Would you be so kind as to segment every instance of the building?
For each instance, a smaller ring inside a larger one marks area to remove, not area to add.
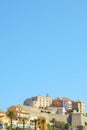
[[[74,100],[72,103],[72,109],[77,111],[77,112],[81,113],[85,115],[86,113],[86,108],[85,103],[79,100],[75,102]]]
[[[55,107],[63,107],[63,102],[61,98],[57,98],[52,101],[52,106]]]
[[[9,107],[7,113],[9,111],[13,111],[15,116],[13,121],[13,125],[16,126],[22,127],[23,123],[23,121],[22,123],[23,119],[26,119],[27,120],[25,128],[26,127],[28,127],[30,122],[29,117],[30,119],[30,115],[29,111],[24,110],[23,107],[24,106],[18,105],[14,106]]]
[[[0,112],[0,129],[5,129],[7,127],[9,119],[8,119],[5,111],[4,113],[1,109]]]
[[[72,110],[72,102],[69,100],[63,100],[63,106],[67,112],[67,110]]]
[[[66,111],[69,110],[73,109],[72,108],[72,101],[68,98],[64,98],[66,97],[62,98],[57,98],[53,100],[52,105],[52,106],[57,107],[64,107]]]
[[[87,113],[86,112],[85,103],[79,100],[77,102],[77,107],[79,112],[83,114]]]
[[[47,96],[38,96],[29,98],[24,101],[24,105],[28,106],[32,106],[38,108],[42,108],[40,107],[44,108],[49,107],[52,103],[52,98],[50,96],[46,95]]]

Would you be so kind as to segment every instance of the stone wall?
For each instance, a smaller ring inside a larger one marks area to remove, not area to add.
[[[83,114],[79,113],[72,113],[71,118],[71,123],[72,127],[83,126],[85,126],[85,122],[87,122],[87,116],[86,118]]]
[[[53,120],[51,119],[54,118],[58,121],[67,123],[67,122],[69,115],[68,114],[66,115],[55,114],[56,108],[52,111],[54,112],[48,113],[50,114],[43,112],[40,111],[42,110],[34,107],[27,106],[23,106],[23,109],[28,111],[30,113],[30,117],[36,117],[41,116],[47,118],[48,122],[49,121]],[[86,117],[79,113],[72,113],[71,118],[71,123],[72,127],[76,128],[78,126],[84,126],[85,124],[86,121],[87,123],[87,117]]]
[[[35,117],[41,116],[47,118],[48,122],[49,121],[53,120],[51,119],[54,118],[58,121],[67,123],[67,120],[69,115],[64,115],[56,114],[48,113],[50,114],[43,112],[41,112],[41,109],[36,108],[28,106],[23,106],[25,110],[29,111],[30,115],[30,116]],[[54,109],[54,111],[55,111],[55,110]]]
[[[84,126],[82,130],[87,130],[87,126]]]

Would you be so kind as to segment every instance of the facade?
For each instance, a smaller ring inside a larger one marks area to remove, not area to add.
[[[72,108],[78,112],[84,114],[85,116],[86,112],[86,108],[85,103],[79,100],[75,102],[73,100],[72,104]]]
[[[76,110],[78,112],[85,114],[85,103],[79,100],[77,101],[73,101],[70,99],[65,97],[61,98],[57,98],[53,100],[52,97],[48,96],[49,95],[43,96],[39,95],[39,96],[29,98],[25,100],[23,104],[27,106],[30,106],[38,108],[44,108],[52,106],[50,107],[57,107],[55,108],[59,107],[57,108],[61,107],[59,108],[64,107],[66,112],[69,110]]]
[[[5,112],[4,113],[1,109],[0,111],[0,120],[2,120],[5,116],[6,115]]]
[[[86,110],[85,111],[86,107],[85,109],[85,103],[79,100],[77,102],[77,107],[79,112],[83,114],[87,113],[85,112]]]
[[[24,110],[23,107],[24,106],[16,105],[18,106],[13,106],[9,107],[9,109],[7,110],[13,111],[15,115],[15,119],[22,118],[29,118],[30,113],[29,112]]]
[[[6,114],[6,112],[3,112],[1,109],[0,112],[0,129],[6,129],[9,123],[9,120]]]
[[[8,120],[7,121],[6,114],[6,113],[1,110],[0,111],[0,129],[4,128],[3,124],[6,124]]]
[[[63,106],[67,112],[67,110],[72,110],[72,102],[71,101],[63,100]]]
[[[19,119],[17,118],[19,117],[22,110],[22,106],[18,105],[16,106],[11,106],[7,109],[10,111],[13,111],[15,116],[15,119]]]
[[[51,97],[47,95],[48,96],[38,96],[29,98],[24,101],[24,105],[36,107],[37,108],[42,108],[40,107],[44,108],[49,107],[52,103],[52,98]]]
[[[76,111],[85,115],[86,113],[86,108],[85,103],[79,100],[77,101],[73,101],[68,98],[57,98],[53,100],[52,105],[54,107],[64,107],[66,111],[71,110],[76,110]]]

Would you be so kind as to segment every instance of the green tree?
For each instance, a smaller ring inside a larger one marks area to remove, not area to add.
[[[37,125],[38,119],[35,119],[31,121],[33,122],[35,126],[35,130],[37,129]]]
[[[7,116],[10,120],[11,124],[11,130],[12,128],[12,122],[15,117],[14,111],[9,111],[11,110],[7,111]]]
[[[68,130],[70,126],[70,124],[68,123],[65,124],[65,129]]]
[[[51,121],[53,124],[53,130],[55,129],[55,121],[56,121],[54,117]]]
[[[25,129],[25,124],[28,119],[24,117],[24,118],[21,119],[23,124],[23,130]]]
[[[87,126],[87,122],[85,122],[86,127]]]
[[[51,127],[49,123],[47,125],[48,130],[51,130]]]
[[[21,130],[21,128],[17,127],[16,126],[15,130]]]
[[[10,129],[12,128],[9,126],[8,125],[7,130],[22,130],[22,129],[18,127]]]

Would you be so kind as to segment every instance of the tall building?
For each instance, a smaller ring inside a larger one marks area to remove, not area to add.
[[[85,103],[79,100],[77,102],[78,111],[81,113],[85,114]]]
[[[38,108],[43,107],[43,108],[48,107],[52,104],[52,99],[49,95],[43,96],[39,95],[39,96],[29,98],[24,101],[24,105],[31,106]]]
[[[82,101],[78,100],[78,101],[75,102],[74,100],[72,103],[72,108],[78,111],[79,113],[86,114],[86,110],[85,103]]]

